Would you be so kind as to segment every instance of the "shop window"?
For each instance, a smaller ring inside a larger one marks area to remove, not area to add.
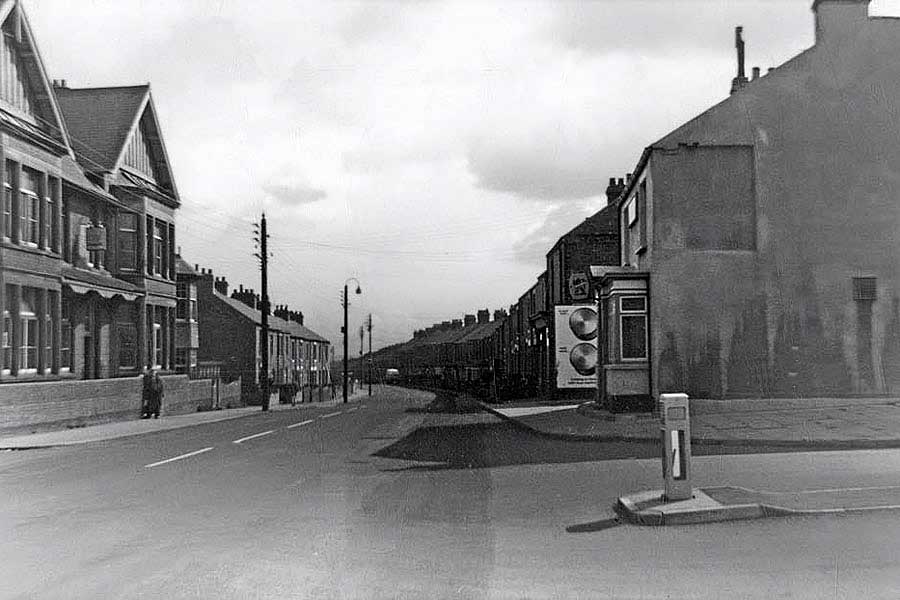
[[[119,357],[118,365],[120,369],[135,369],[138,365],[137,338],[137,331],[135,325],[131,323],[120,323],[117,325]]]
[[[117,254],[116,259],[119,270],[132,271],[136,269],[137,255],[138,218],[136,214],[121,212],[118,217]]]
[[[620,316],[621,350],[622,360],[647,360],[647,330],[646,297],[640,296],[620,297]]]

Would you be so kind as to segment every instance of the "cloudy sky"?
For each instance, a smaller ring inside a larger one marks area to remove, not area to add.
[[[733,27],[744,25],[748,68],[777,66],[813,43],[811,0],[597,0],[593,2],[329,2],[206,0],[29,0],[25,5],[51,79],[67,79],[70,87],[122,85],[150,82],[183,204],[176,223],[183,257],[229,279],[259,289],[251,227],[263,210],[271,220],[271,301],[302,310],[310,327],[338,343],[341,318],[339,294],[346,277],[358,277],[364,293],[351,299],[351,341],[366,313],[373,313],[375,347],[409,339],[413,330],[483,308],[505,308],[530,287],[544,267],[544,254],[560,235],[605,204],[605,182],[632,169],[644,147],[727,95],[734,68]],[[873,0],[871,13],[900,15],[900,0]]]

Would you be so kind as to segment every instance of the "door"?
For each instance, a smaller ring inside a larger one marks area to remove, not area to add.
[[[85,379],[92,379],[96,377],[96,369],[93,336],[91,335],[85,335],[83,339],[83,362],[84,366],[83,377]]]

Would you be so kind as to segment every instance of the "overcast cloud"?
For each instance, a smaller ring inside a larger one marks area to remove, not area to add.
[[[338,342],[341,317],[338,295],[346,277],[358,277],[364,290],[351,307],[351,332],[368,312],[373,313],[376,347],[408,338],[413,330],[481,308],[501,308],[515,301],[544,269],[543,256],[558,236],[604,205],[605,182],[632,169],[644,147],[726,96],[734,70],[733,27],[744,25],[749,67],[778,65],[813,43],[811,0],[721,0],[553,2],[353,2],[125,0],[33,0],[26,5],[50,78],[66,78],[72,87],[150,83],[184,206],[178,216],[178,242],[186,259],[228,277],[230,283],[259,288],[251,225],[266,210],[272,237],[272,301],[303,311],[311,328]],[[898,2],[875,1],[872,11],[900,15]]]

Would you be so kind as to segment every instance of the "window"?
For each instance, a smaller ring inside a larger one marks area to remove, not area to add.
[[[132,369],[137,368],[138,364],[137,341],[137,333],[135,325],[131,323],[118,323],[117,329],[118,333],[119,353],[119,360],[118,365],[120,369]]]
[[[175,354],[175,367],[177,372],[186,372],[188,366],[187,362],[188,350],[185,348],[177,348]]]
[[[160,307],[152,307],[153,314],[152,331],[152,350],[151,354],[154,366],[160,369],[163,365],[165,332],[164,321],[164,308]]]
[[[620,312],[621,354],[623,360],[647,360],[647,330],[646,297],[640,296],[620,297]]]
[[[185,282],[176,282],[176,289],[177,303],[176,314],[176,318],[182,320],[187,320],[191,318],[188,294],[188,284]]]
[[[163,275],[163,254],[165,248],[163,234],[163,229],[164,225],[160,222],[154,220],[153,227],[153,251],[152,255],[153,259],[153,273],[159,275]]]
[[[119,270],[132,271],[136,269],[137,255],[137,214],[122,212],[118,216],[117,255],[116,259]]]
[[[31,169],[23,168],[20,188],[19,218],[20,216],[20,241],[30,245],[38,246],[40,233],[40,212],[41,202],[39,196],[39,182],[40,174]]]
[[[49,179],[43,191],[44,196],[43,201],[43,211],[41,214],[42,230],[41,234],[42,246],[50,251],[54,246],[53,227],[54,201],[51,193]]]
[[[13,191],[15,183],[14,180],[16,169],[16,163],[7,160],[5,164],[2,214],[3,218],[3,236],[7,239],[12,239],[13,217],[12,211],[13,201]]]
[[[72,333],[69,309],[69,303],[65,295],[63,295],[61,305],[61,328],[60,351],[60,367],[61,371],[71,370],[71,357]]]
[[[48,179],[49,187],[47,201],[47,248],[55,252],[59,252],[60,247],[59,232],[59,221],[56,209],[56,203],[60,197],[60,179],[53,177]]]
[[[637,212],[637,202],[635,197],[631,198],[626,206],[626,223],[628,227],[633,226],[636,222],[638,217]]]
[[[853,280],[853,299],[856,301],[875,301],[877,298],[877,279],[874,277],[855,277]]]
[[[51,308],[51,302],[54,293],[49,291],[44,293],[44,324],[43,349],[43,365],[45,372],[49,372],[52,368],[53,362],[52,354],[54,329]]]
[[[35,310],[36,302],[35,288],[22,287],[20,304],[19,317],[21,336],[21,341],[19,361],[19,371],[36,371],[38,364],[38,341],[39,337],[38,326],[38,318]]]
[[[0,332],[0,358],[1,362],[0,367],[4,373],[9,373],[12,367],[12,343],[13,335],[12,304],[12,286],[7,284],[2,316],[2,332]]]

